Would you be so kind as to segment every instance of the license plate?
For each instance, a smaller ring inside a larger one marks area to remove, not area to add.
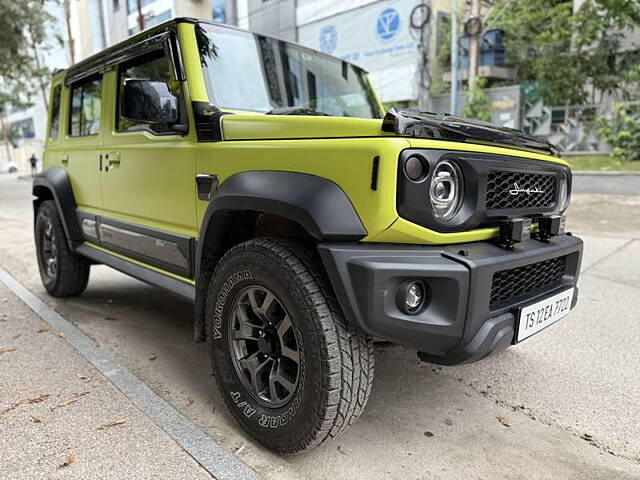
[[[573,296],[574,288],[571,288],[531,305],[521,308],[520,310],[517,335],[516,342],[519,342],[538,332],[559,320],[569,313]]]

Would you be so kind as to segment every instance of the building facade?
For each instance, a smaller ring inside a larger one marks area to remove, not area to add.
[[[16,164],[20,172],[29,172],[28,160],[33,154],[41,161],[47,126],[47,119],[48,85],[44,85],[44,91],[38,87],[34,91],[31,100],[32,104],[29,108],[13,109],[9,106],[6,120],[10,138],[9,145],[1,145],[0,150],[0,165],[11,161]],[[66,46],[68,39],[66,32],[66,28],[59,24],[51,24],[47,30],[47,38],[44,48],[37,53],[40,65],[51,70],[68,66],[70,62],[69,52]],[[53,17],[63,19],[65,16],[63,7],[58,1],[45,1],[45,8]],[[63,45],[58,41],[59,37],[63,39]]]

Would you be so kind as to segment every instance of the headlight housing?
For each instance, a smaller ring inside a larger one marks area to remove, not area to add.
[[[435,219],[442,223],[446,223],[452,219],[458,211],[463,197],[463,179],[462,174],[459,168],[454,162],[445,160],[438,163],[435,168],[431,177],[429,195],[432,209]]]

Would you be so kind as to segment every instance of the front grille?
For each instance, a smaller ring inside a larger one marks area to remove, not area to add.
[[[556,198],[556,180],[554,174],[544,174],[508,171],[489,171],[486,195],[486,210],[548,208],[553,206]]]
[[[493,276],[490,303],[490,309],[494,309],[501,306],[518,297],[535,292],[559,283],[566,271],[567,257],[563,256],[515,268],[496,272]]]

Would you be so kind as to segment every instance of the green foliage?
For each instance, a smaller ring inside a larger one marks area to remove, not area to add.
[[[624,0],[585,0],[574,14],[572,0],[499,0],[492,9],[492,14],[484,22],[494,28],[502,28],[507,32],[506,43],[509,63],[516,68],[519,82],[530,80],[538,82],[541,95],[548,104],[561,105],[596,103],[595,92],[624,97],[628,94],[621,80],[633,62],[625,62],[617,53],[624,29],[640,24],[640,2]]]
[[[640,107],[623,103],[619,103],[615,107],[614,111],[610,118],[601,118],[597,120],[598,131],[601,137],[612,146],[611,156],[615,159],[621,161],[635,161],[640,160]]]
[[[48,75],[48,70],[39,65],[35,56],[36,51],[43,52],[47,26],[53,17],[44,9],[45,0],[0,0],[0,111],[4,111],[8,102],[15,107],[23,106],[28,103],[30,96],[37,87],[43,77]]]
[[[460,114],[465,117],[472,118],[487,122],[491,122],[491,103],[490,98],[484,90],[486,83],[486,79],[481,77],[477,79],[474,87],[468,91],[468,95],[467,102]]]
[[[438,50],[436,53],[436,60],[440,66],[447,69],[450,68],[451,62],[451,19],[450,15],[442,17],[442,21],[438,22],[437,29]]]

